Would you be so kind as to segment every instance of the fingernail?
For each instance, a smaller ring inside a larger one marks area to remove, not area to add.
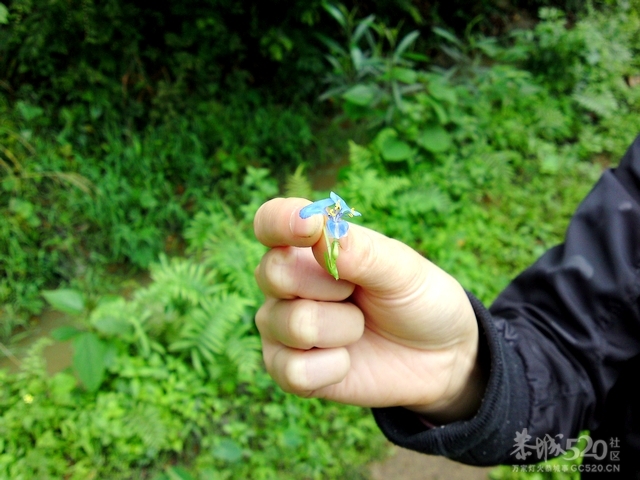
[[[291,233],[295,236],[302,237],[311,237],[319,231],[321,227],[322,215],[314,215],[306,219],[302,219],[299,215],[300,209],[297,209],[292,212],[289,224]]]

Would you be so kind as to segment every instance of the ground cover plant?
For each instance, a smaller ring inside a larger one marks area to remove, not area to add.
[[[252,237],[248,222],[239,223],[223,204],[214,203],[209,210],[198,214],[186,232],[191,258],[162,259],[150,269],[153,282],[128,301],[116,296],[102,298],[78,327],[63,327],[54,333],[55,338],[74,342],[74,375],[69,370],[49,377],[39,353],[46,339],[37,344],[16,376],[2,372],[3,387],[0,399],[0,478],[176,478],[342,478],[358,474],[358,467],[383,450],[382,439],[371,416],[365,410],[300,399],[281,392],[261,368],[260,345],[253,322],[253,314],[261,296],[253,279],[253,269],[264,250]],[[46,297],[57,308],[80,315],[86,310],[81,293],[73,290],[57,290]],[[192,473],[176,464],[189,464]]]
[[[0,209],[0,296],[4,339],[46,303],[75,317],[75,325],[56,331],[56,339],[74,344],[74,366],[53,376],[46,375],[37,345],[17,374],[1,372],[0,419],[0,478],[324,478],[364,477],[361,466],[382,451],[382,440],[367,411],[283,395],[262,371],[253,316],[261,300],[251,274],[263,250],[251,235],[252,214],[263,201],[279,194],[324,198],[329,191],[313,191],[307,155],[336,147],[321,144],[313,126],[318,110],[301,103],[289,107],[247,87],[221,98],[195,95],[181,103],[167,102],[128,121],[122,114],[142,107],[136,103],[111,111],[104,102],[115,86],[99,82],[92,96],[60,106],[23,93],[0,102]],[[562,237],[568,218],[604,167],[614,164],[640,128],[639,18],[635,6],[613,3],[569,17],[560,9],[542,8],[536,27],[493,39],[472,27],[457,32],[440,25],[432,34],[429,55],[424,54],[424,32],[400,28],[336,4],[326,6],[326,19],[344,31],[326,28],[315,45],[329,57],[324,96],[341,114],[339,125],[368,126],[368,134],[341,146],[345,157],[334,188],[364,215],[362,223],[404,241],[459,278],[463,285],[489,303],[509,279]],[[127,298],[104,294],[111,271],[150,267],[152,283]],[[287,42],[275,33],[266,36],[286,51]],[[502,470],[494,474],[504,479],[523,474]],[[92,25],[84,20],[70,16],[72,25]],[[36,78],[27,67],[19,74]]]

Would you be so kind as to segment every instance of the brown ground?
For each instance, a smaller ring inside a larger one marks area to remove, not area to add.
[[[442,457],[425,455],[404,449],[395,447],[395,453],[384,461],[371,464],[370,468],[371,480],[488,480],[488,474],[493,468],[486,468],[472,467],[454,462]]]

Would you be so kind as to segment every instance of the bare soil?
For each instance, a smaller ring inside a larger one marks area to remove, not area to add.
[[[464,465],[442,457],[426,455],[397,447],[394,447],[395,451],[393,455],[381,462],[376,462],[370,465],[371,480],[487,480],[489,473],[494,467],[483,468]]]

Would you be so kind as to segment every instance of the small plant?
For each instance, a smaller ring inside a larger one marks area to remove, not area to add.
[[[330,52],[326,56],[334,71],[325,79],[332,87],[320,96],[321,100],[340,98],[346,113],[353,118],[368,118],[374,125],[393,122],[395,116],[404,111],[403,97],[423,89],[414,70],[414,61],[409,59],[407,53],[419,36],[419,31],[412,31],[399,39],[399,29],[392,29],[381,23],[376,23],[373,15],[359,20],[355,20],[355,10],[350,12],[341,4],[335,5],[323,2],[324,9],[339,23],[347,39],[347,45],[343,47],[335,41],[325,36],[318,36]],[[425,56],[413,55],[414,59],[426,60]]]
[[[216,203],[193,219],[187,233],[193,258],[162,258],[152,269],[152,284],[136,292],[132,299],[106,297],[90,310],[80,293],[69,290],[50,291],[46,296],[53,306],[85,317],[80,327],[64,327],[54,333],[58,339],[74,341],[74,368],[49,377],[38,349],[33,351],[16,375],[0,371],[0,380],[4,386],[0,394],[0,478],[92,477],[109,478],[169,478],[178,473],[196,478],[349,478],[365,462],[384,451],[384,442],[368,410],[286,395],[269,378],[261,367],[260,343],[253,320],[261,295],[253,279],[253,270],[265,250],[254,238],[249,224],[230,215],[224,205]]]

